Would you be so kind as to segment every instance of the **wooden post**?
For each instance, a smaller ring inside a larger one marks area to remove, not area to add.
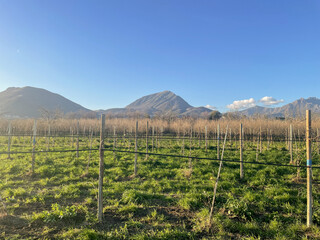
[[[113,130],[113,152],[114,162],[116,159],[116,152],[115,152],[117,140],[116,142],[117,139],[116,134],[116,128],[114,125]]]
[[[152,128],[152,152],[154,152],[154,130],[155,130],[153,125]]]
[[[191,148],[192,144],[191,140],[192,138],[192,128],[191,126],[190,135],[190,141],[189,156],[189,167],[191,170],[192,166],[192,161],[191,156],[192,146]]]
[[[156,132],[156,150],[158,153],[159,145],[159,133],[160,135],[159,131],[159,127],[157,127]]]
[[[193,131],[192,130],[192,126],[190,129],[189,142],[189,149],[191,153],[192,143],[192,135]]]
[[[218,123],[217,128],[217,159],[220,159],[220,126]]]
[[[199,145],[199,149],[201,149],[201,131],[200,126],[198,132],[199,130],[198,135],[199,144],[197,145]]]
[[[126,146],[125,142],[126,144],[126,130],[124,127],[122,137],[122,141],[120,141],[119,145],[122,145],[124,148]]]
[[[269,136],[269,130],[267,127],[267,150],[269,150],[270,141]]]
[[[47,141],[47,151],[51,150],[50,149],[50,141],[51,129],[50,122],[48,126]]]
[[[260,125],[260,132],[259,136],[260,140],[260,153],[262,153],[262,130]]]
[[[215,144],[213,143],[217,142],[216,138],[217,140],[217,128],[214,128],[213,139],[212,138],[213,144],[214,146]]]
[[[48,152],[50,149],[50,141],[51,127],[49,122],[48,126],[48,130],[46,138],[47,143],[47,147],[46,158],[48,158]]]
[[[207,141],[207,126],[205,126],[205,149],[207,153],[208,142]]]
[[[97,213],[98,217],[98,221],[101,223],[103,220],[103,189],[104,161],[104,141],[105,121],[105,116],[103,113],[101,116],[100,139],[100,143],[99,152],[100,157],[99,168],[99,173],[98,192],[98,211]]]
[[[184,155],[185,143],[185,130],[183,133],[183,139],[181,149],[182,147],[182,155]]]
[[[256,161],[258,161],[259,151],[259,139],[260,135],[257,135],[257,141],[256,154]]]
[[[79,119],[77,122],[77,135],[76,150],[76,156],[78,159],[79,155]]]
[[[134,169],[134,176],[138,175],[137,174],[137,169],[138,171],[137,166],[137,153],[138,147],[137,143],[138,137],[137,139],[138,131],[138,121],[136,121],[136,125],[135,136],[135,154]]]
[[[131,147],[131,143],[132,131],[132,126],[131,128],[130,135],[128,132],[128,151],[129,151]]]
[[[244,175],[243,166],[243,132],[242,123],[240,123],[240,138],[239,136],[240,144],[240,179],[242,179]]]
[[[286,146],[288,149],[289,151],[289,128],[287,128],[286,131],[286,137],[285,138],[286,142]]]
[[[149,124],[147,120],[146,129],[146,159],[148,159],[148,147],[149,149],[148,142],[148,136]]]
[[[317,139],[316,137],[317,141],[317,150],[318,156],[320,154],[319,141],[320,141],[319,138],[319,130],[317,127]]]
[[[36,124],[36,120],[34,120],[33,133],[33,141],[32,156],[32,165],[31,172],[34,173],[35,161],[35,152],[36,136],[36,130],[37,132]]]
[[[237,149],[237,145],[238,143],[237,138],[237,134],[234,134],[234,137],[235,149]],[[239,138],[240,140],[240,135]]]
[[[295,134],[294,133],[295,147],[296,156],[298,156],[298,149],[297,142]],[[298,166],[300,166],[301,162],[301,159],[298,157],[296,157],[295,165]],[[301,171],[300,167],[297,167],[297,178],[300,179],[300,169]]]
[[[306,110],[306,143],[307,163],[307,227],[310,227],[312,224],[312,162],[311,139],[311,112],[310,110]]]
[[[11,149],[10,151],[11,147],[11,142],[12,128],[11,122],[9,122],[8,131],[8,159],[9,159],[11,158],[10,153]]]
[[[290,130],[289,141],[290,157],[290,164],[293,164],[293,129],[291,123],[290,125]]]

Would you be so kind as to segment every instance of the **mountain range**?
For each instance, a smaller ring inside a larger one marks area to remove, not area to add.
[[[194,107],[187,103],[184,99],[170,91],[164,91],[157,93],[148,95],[140,98],[128,105],[124,108],[118,108],[110,109],[103,111],[99,111],[102,113],[109,114],[121,117],[122,116],[129,116],[138,113],[150,116],[175,116],[179,117],[186,116],[194,116],[192,117],[202,116],[211,112],[213,110],[203,107]]]
[[[258,106],[253,107],[240,111],[239,114],[247,116],[258,116],[279,117],[301,117],[305,116],[305,112],[308,108],[312,113],[316,114],[320,114],[320,99],[319,99],[315,97],[311,97],[306,99],[302,98],[299,99],[293,102],[280,107],[271,108]]]
[[[86,108],[60,95],[41,88],[29,87],[22,87],[24,88],[11,87],[0,93],[0,116],[4,116],[10,118],[37,118],[41,117],[50,118],[63,114],[72,117],[79,117],[83,116],[95,117],[102,113],[119,117],[124,117],[140,115],[145,116],[175,116],[179,117],[184,116],[193,116],[195,117],[202,116],[211,112],[212,110],[202,107],[193,107],[187,103],[184,99],[169,91],[165,91],[149,95],[138,99],[124,108],[118,108],[114,109],[93,111]]]
[[[197,117],[205,117],[209,115],[212,110],[204,107],[193,107],[182,98],[170,91],[165,91],[148,95],[140,98],[123,108],[115,108],[111,109],[94,111],[86,108],[60,95],[41,88],[27,87],[20,88],[16,87],[11,87],[0,93],[0,117],[17,118],[28,118],[53,117],[60,114],[66,115],[70,117],[95,117],[102,113],[109,115],[118,117],[143,116],[148,116],[152,117],[157,116],[180,117],[188,116]],[[306,99],[302,98],[281,107],[272,108],[257,106],[236,112],[235,114],[249,116],[286,117],[297,117],[305,115],[305,110],[309,109],[316,114],[320,114],[320,99],[313,97]]]
[[[73,113],[78,114],[89,113],[93,111],[85,108],[78,104],[73,102],[62,96],[40,88],[28,87],[19,88],[17,87],[11,87],[0,93],[0,115],[5,116],[11,118],[37,118],[50,115],[57,114],[69,114]]]

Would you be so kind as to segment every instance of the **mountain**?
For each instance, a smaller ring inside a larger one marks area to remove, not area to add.
[[[142,97],[123,108],[109,109],[101,112],[108,114],[119,116],[128,116],[136,114],[139,114],[153,116],[159,115],[164,116],[200,116],[203,114],[211,112],[212,110],[202,107],[193,107],[187,103],[184,99],[170,91],[165,91],[156,93]]]
[[[2,115],[10,117],[27,118],[37,118],[48,114],[52,115],[58,113],[70,114],[72,113],[76,114],[92,113],[92,111],[85,108],[80,105],[73,102],[60,95],[51,92],[44,89],[31,87],[27,87],[19,88],[15,87],[11,87],[0,93],[0,116]]]
[[[256,106],[239,112],[240,114],[248,116],[252,116],[256,115],[274,117],[296,117],[305,116],[305,112],[308,108],[312,113],[316,114],[320,114],[320,99],[319,99],[315,97],[311,97],[306,99],[302,98],[299,99],[291,103],[285,105],[281,107],[272,108]]]

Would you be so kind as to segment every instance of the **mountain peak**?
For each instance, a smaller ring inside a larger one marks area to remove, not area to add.
[[[148,113],[153,115],[157,112],[163,114],[167,114],[165,113],[171,112],[179,114],[186,111],[188,107],[189,108],[193,106],[190,105],[184,100],[180,97],[173,93],[173,92],[167,90],[165,91],[164,91],[148,95],[140,98],[127,106],[125,107],[128,109],[137,110]]]
[[[122,115],[126,115],[126,113],[135,112],[146,114],[153,116],[158,114],[163,116],[167,115],[186,116],[195,115],[199,116],[201,114],[205,112],[211,112],[211,110],[204,108],[195,108],[190,105],[182,98],[171,91],[165,90],[166,91],[159,92],[145,96],[140,98],[128,105],[124,108],[120,109],[112,109],[106,110],[106,113],[117,114]]]
[[[158,93],[161,94],[175,94],[173,92],[168,90],[164,90],[164,91]]]
[[[53,93],[44,89],[27,86],[25,87],[11,87],[0,93],[0,115],[3,114],[14,117],[24,117],[37,118],[41,116],[41,112],[45,109],[47,111],[53,112],[58,110],[63,113],[80,112],[89,112],[91,111],[85,108],[80,105],[73,102],[58,94]]]

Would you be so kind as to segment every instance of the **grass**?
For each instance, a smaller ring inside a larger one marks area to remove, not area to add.
[[[134,178],[133,171],[134,154],[126,153],[116,153],[115,159],[112,151],[105,151],[105,164],[103,193],[104,223],[97,222],[97,190],[99,166],[99,154],[93,150],[88,173],[86,170],[89,152],[81,152],[77,159],[75,152],[57,153],[37,153],[36,159],[35,173],[31,174],[31,154],[14,154],[9,160],[6,155],[0,155],[0,193],[3,201],[0,205],[0,239],[178,239],[320,239],[320,219],[319,184],[320,178],[318,169],[313,169],[313,200],[314,212],[313,219],[314,227],[306,228],[306,176],[305,169],[301,169],[300,178],[297,178],[297,168],[245,164],[245,178],[240,180],[238,163],[224,163],[218,188],[212,221],[208,221],[213,192],[213,187],[219,163],[216,161],[193,159],[190,167],[188,158],[165,157],[150,155],[147,160],[143,154],[138,157],[138,175]],[[284,164],[290,163],[290,156],[284,142],[273,142],[268,149],[265,141],[257,161]],[[196,139],[192,144],[191,156],[216,158],[216,144],[211,139],[207,153],[203,140],[199,148],[199,143]],[[153,152],[165,154],[181,154],[181,141],[161,140],[160,148],[155,148]],[[23,150],[29,151],[32,146],[29,137],[14,137],[15,144],[11,151]],[[71,149],[70,138],[56,137],[51,140],[51,149]],[[246,141],[244,149],[244,161],[256,161],[256,145]],[[234,141],[226,144],[225,159],[239,159],[239,154]],[[45,137],[38,137],[36,150],[45,150],[47,146]],[[119,149],[128,149],[128,141],[118,138],[117,145]],[[87,148],[89,137],[81,138],[80,148]],[[0,141],[0,151],[5,151],[7,139],[2,137]],[[139,141],[139,151],[145,151],[144,140]],[[319,164],[319,156],[314,152],[313,164]],[[189,154],[189,140],[186,140],[185,155]],[[112,147],[112,139],[105,141],[107,148]],[[96,138],[92,144],[95,149],[99,143]],[[299,148],[303,153],[304,145],[300,144]],[[132,151],[135,144],[131,144]]]

